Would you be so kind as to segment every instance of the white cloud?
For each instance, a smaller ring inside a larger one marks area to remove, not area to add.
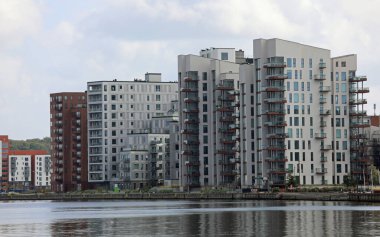
[[[41,6],[34,1],[24,0],[14,0],[10,1],[0,1],[0,48],[9,47],[14,47],[21,43],[25,38],[36,34],[40,30],[41,24]]]

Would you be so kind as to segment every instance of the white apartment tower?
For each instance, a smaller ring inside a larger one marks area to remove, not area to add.
[[[276,187],[284,187],[289,177],[293,175],[300,185],[343,184],[345,175],[354,174],[360,180],[360,174],[368,174],[368,159],[364,159],[366,137],[363,129],[369,126],[364,107],[366,101],[363,96],[370,91],[364,84],[366,76],[357,76],[356,54],[332,58],[329,50],[279,39],[258,39],[253,41],[253,60],[246,60],[235,49],[210,49],[201,51],[201,57],[192,55],[179,55],[178,62],[180,97],[179,123],[181,132],[180,137],[180,178],[182,187],[202,186],[253,187],[261,188]],[[240,57],[237,62],[233,57]]]
[[[240,162],[237,150],[238,113],[237,92],[239,85],[239,65],[235,63],[235,49],[220,49],[213,48],[201,51],[201,56],[189,55],[178,55],[179,84],[180,89],[179,104],[179,119],[180,137],[179,141],[180,157],[180,186],[185,189],[207,186],[225,186],[234,187],[240,184]]]
[[[242,187],[254,185],[258,187],[273,186],[284,187],[287,177],[293,174],[300,185],[342,184],[344,176],[350,173],[350,126],[353,122],[363,122],[363,117],[353,120],[352,116],[357,110],[358,105],[352,106],[350,99],[352,86],[349,78],[354,78],[356,69],[356,56],[352,55],[335,58],[331,58],[329,50],[278,39],[258,39],[253,41],[254,65],[241,66],[241,81],[243,110],[248,113],[244,123],[246,127],[241,128],[242,139],[248,142],[242,143],[242,159],[248,164],[252,163],[252,180],[243,179]],[[355,96],[355,103],[363,104],[359,97]]]
[[[161,115],[167,112],[170,108],[170,101],[178,99],[178,86],[177,82],[165,82],[161,81],[161,74],[157,73],[147,73],[144,80],[135,79],[134,81],[104,81],[88,82],[88,144],[89,182],[96,183],[100,185],[107,185],[113,180],[117,181],[118,163],[119,155],[123,147],[128,147],[128,134],[136,133],[149,132],[150,122],[152,117]]]

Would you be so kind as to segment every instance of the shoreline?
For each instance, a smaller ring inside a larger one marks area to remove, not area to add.
[[[197,193],[45,193],[23,194],[6,194],[0,195],[0,201],[23,200],[27,201],[40,200],[71,201],[104,200],[284,200],[291,201],[289,200],[308,201],[343,201],[366,202],[380,202],[380,194],[358,193],[351,193],[331,192],[327,193],[315,192],[280,192],[278,193]]]

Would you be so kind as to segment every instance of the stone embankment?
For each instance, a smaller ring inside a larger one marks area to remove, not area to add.
[[[315,193],[307,192],[303,193],[293,192],[279,193],[208,193],[210,194],[202,193],[53,193],[13,194],[4,194],[0,195],[0,200],[55,200],[60,201],[93,200],[219,200],[296,200],[325,201],[349,201],[372,202],[380,202],[380,194],[347,193],[320,193],[322,192]]]

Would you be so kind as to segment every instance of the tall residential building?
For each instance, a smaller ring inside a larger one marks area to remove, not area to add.
[[[51,190],[51,158],[47,151],[41,150],[10,150],[9,153],[9,190],[15,191],[40,190],[42,189],[47,190]]]
[[[150,121],[154,116],[164,115],[170,108],[170,102],[177,99],[178,95],[178,86],[177,82],[165,82],[161,81],[161,74],[157,73],[147,73],[144,80],[135,79],[134,81],[104,81],[88,82],[88,140],[89,172],[88,177],[90,182],[100,186],[107,186],[113,181],[118,181],[117,177],[119,164],[120,154],[124,147],[128,147],[128,134],[137,133],[149,133]]]
[[[235,50],[228,48],[213,48],[201,51],[200,56],[190,55],[178,55],[179,85],[180,89],[179,104],[179,121],[180,137],[179,141],[180,157],[180,184],[182,188],[187,189],[205,186],[225,186],[234,187],[240,184],[240,160],[236,150],[239,112],[238,111],[237,90],[239,86],[239,65],[235,63]]]
[[[194,186],[233,186],[266,188],[270,186],[284,187],[288,178],[293,175],[300,185],[341,184],[350,171],[360,179],[359,170],[363,173],[367,173],[368,159],[363,158],[365,141],[364,128],[370,126],[363,107],[366,102],[363,95],[370,91],[363,85],[367,77],[356,75],[356,54],[332,58],[329,50],[279,39],[258,39],[253,41],[253,60],[242,60],[240,54],[231,49],[213,49],[201,51],[201,57],[190,55],[179,55],[178,66],[180,85],[180,118],[181,184],[183,188]],[[239,61],[230,60],[238,55]]]
[[[8,162],[9,156],[8,158],[10,147],[9,140],[7,135],[0,135],[0,150],[1,148],[0,155],[1,160],[0,167],[1,186],[1,190],[5,191],[8,190],[8,185],[9,169]]]
[[[63,92],[50,94],[50,125],[52,157],[52,190],[56,192],[63,192],[80,190],[84,190],[88,188],[88,183],[87,140],[87,97],[86,92]]]

